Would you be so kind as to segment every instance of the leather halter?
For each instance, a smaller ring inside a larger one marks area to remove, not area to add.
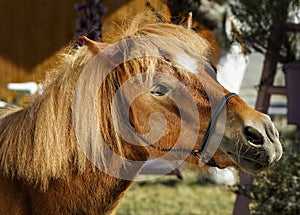
[[[222,111],[228,100],[233,97],[238,97],[238,95],[234,93],[230,93],[226,95],[219,101],[219,102],[209,123],[205,133],[204,136],[200,149],[189,150],[187,149],[161,149],[154,146],[150,144],[146,144],[146,145],[161,151],[165,152],[169,152],[185,154],[190,154],[200,159],[203,164],[210,165],[208,166],[218,167],[217,163],[212,159],[212,156],[205,152],[208,146],[209,141],[209,136],[213,131],[213,130]],[[137,134],[132,130],[131,126],[124,124],[125,128],[127,128],[130,132],[136,136],[144,142],[147,142],[144,138],[139,135],[135,135]]]
[[[200,149],[191,150],[181,149],[161,149],[161,151],[168,152],[173,152],[177,153],[190,154],[200,159],[204,163],[206,163],[211,166],[219,166],[210,158],[213,158],[206,154],[206,150],[208,146],[208,141],[210,133],[212,132],[223,109],[229,99],[233,97],[238,97],[238,95],[234,93],[230,93],[226,95],[225,95],[218,104],[209,124],[204,135],[204,137]]]

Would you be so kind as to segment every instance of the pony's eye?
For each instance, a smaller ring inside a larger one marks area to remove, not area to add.
[[[152,88],[151,90],[151,94],[157,96],[162,96],[169,92],[170,89],[167,87],[163,85],[159,84],[155,84]]]

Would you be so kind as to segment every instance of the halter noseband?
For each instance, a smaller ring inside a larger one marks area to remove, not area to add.
[[[195,150],[177,149],[161,149],[162,151],[167,152],[172,152],[179,153],[190,154],[200,159],[204,163],[206,163],[211,166],[217,166],[217,164],[211,159],[210,155],[206,155],[206,150],[208,146],[208,142],[209,136],[212,131],[213,130],[222,111],[228,100],[233,97],[238,97],[238,95],[234,93],[230,93],[226,95],[225,95],[218,104],[209,124],[204,135],[204,136],[201,147],[199,150]]]

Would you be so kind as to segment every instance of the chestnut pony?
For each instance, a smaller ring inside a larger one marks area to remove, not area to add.
[[[0,214],[111,214],[146,160],[155,158],[185,161],[204,170],[206,166],[216,166],[220,168],[231,166],[253,174],[261,171],[280,159],[282,150],[277,131],[269,117],[250,108],[236,94],[231,94],[216,82],[215,75],[213,53],[206,41],[191,30],[184,27],[160,22],[148,12],[135,18],[114,44],[98,43],[83,37],[85,45],[77,50],[69,49],[60,54],[58,64],[46,78],[42,95],[37,95],[28,107],[1,109],[0,117]]]

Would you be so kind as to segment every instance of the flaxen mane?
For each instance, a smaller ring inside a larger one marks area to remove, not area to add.
[[[82,72],[88,69],[93,70],[96,64],[94,58],[94,54],[85,46],[75,50],[67,49],[62,53],[60,53],[61,61],[58,66],[48,75],[44,84],[44,91],[43,95],[37,97],[28,107],[21,109],[13,108],[0,111],[0,171],[6,176],[18,179],[24,179],[34,184],[41,186],[42,189],[47,189],[50,179],[59,179],[68,180],[74,171],[81,173],[90,167],[89,162],[78,143],[74,130],[74,123],[72,117],[73,111],[84,111],[85,104],[82,104],[81,108],[74,110],[72,108],[75,90],[77,82]],[[96,108],[99,114],[95,118],[91,117],[92,121],[88,120],[81,121],[83,128],[87,122],[90,127],[99,127],[104,140],[114,146],[120,155],[124,153],[121,147],[119,138],[112,125],[112,121],[111,102],[117,87],[118,78],[116,70],[122,70],[129,75],[134,75],[133,73],[141,72],[145,68],[155,67],[157,59],[135,59],[128,62],[121,67],[116,68],[115,71],[111,72],[99,90],[99,94],[94,96],[99,98],[100,104]],[[186,43],[190,46],[196,48],[199,53],[207,57],[212,61],[212,53],[207,43],[193,32],[182,27],[164,23],[159,23],[154,17],[149,14],[143,14],[136,18],[122,35],[115,40],[117,41],[135,36],[148,36],[154,35],[175,38]],[[101,145],[96,149],[91,146],[92,154],[101,155]],[[94,98],[85,98],[87,102]],[[101,163],[101,156],[94,159],[100,159]],[[85,92],[81,92],[83,96]]]
[[[110,44],[99,43],[82,36],[85,45],[77,50],[67,49],[58,55],[57,67],[46,76],[43,95],[38,95],[29,106],[22,108],[11,108],[0,111],[0,214],[110,214],[114,212],[119,201],[132,183],[145,161],[158,157],[167,160],[184,160],[200,168],[212,166],[223,168],[233,166],[250,173],[256,173],[268,167],[280,159],[282,151],[278,133],[269,117],[250,108],[235,93],[230,93],[215,81],[214,61],[212,53],[207,42],[191,30],[183,27],[160,22],[152,14],[144,13],[133,20],[126,30]]]

